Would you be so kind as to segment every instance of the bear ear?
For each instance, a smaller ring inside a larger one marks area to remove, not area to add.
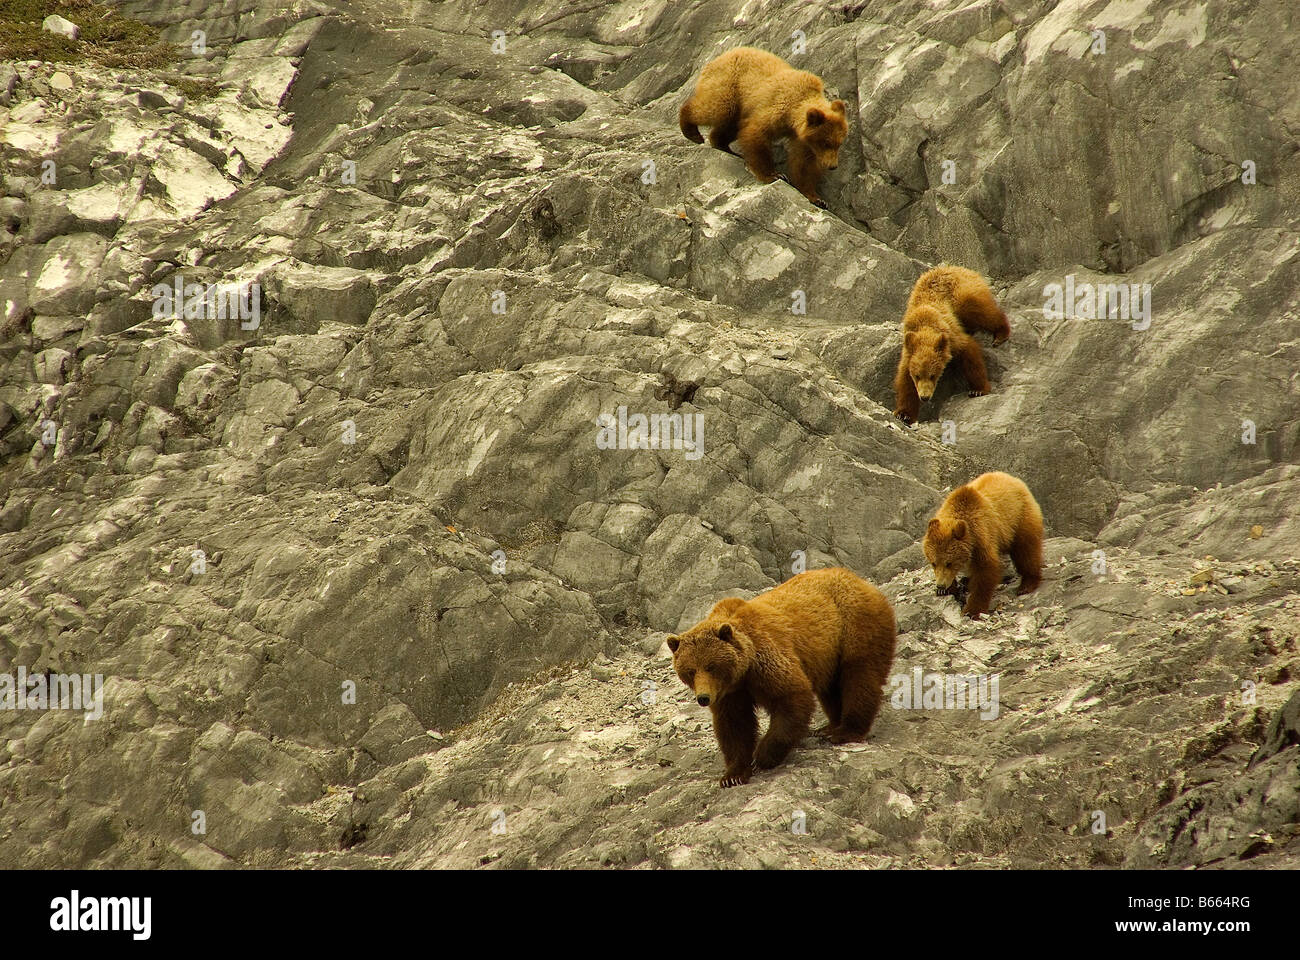
[[[723,623],[718,630],[718,636],[721,641],[735,645],[736,643],[732,627],[729,623]]]
[[[936,343],[936,348],[940,353],[947,349],[948,341],[946,334],[940,335]]]
[[[813,107],[808,110],[806,121],[808,127],[817,127],[823,124],[826,119],[825,113],[819,107]]]
[[[671,652],[676,653],[680,643],[680,637],[671,634],[666,641]]]
[[[916,338],[915,332],[911,331],[907,331],[904,336],[904,343],[906,348],[909,352],[915,350]]]
[[[941,532],[940,521],[938,517],[934,517],[930,519],[927,529],[927,534],[936,536]]]
[[[953,537],[958,540],[966,539],[967,527],[965,520],[958,520],[954,525],[952,531]]]
[[[835,99],[831,105],[833,110],[838,113],[842,114],[846,114],[846,102],[841,99]]]

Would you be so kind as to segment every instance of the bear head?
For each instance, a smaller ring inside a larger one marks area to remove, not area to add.
[[[909,315],[904,331],[904,347],[908,357],[907,371],[915,386],[918,396],[923,400],[928,400],[933,396],[939,379],[952,357],[952,344],[937,311],[930,307],[919,307]]]
[[[753,655],[753,645],[735,623],[715,616],[719,611],[715,608],[714,615],[682,634],[668,637],[667,642],[673,655],[674,667],[681,681],[693,691],[700,706],[709,706],[739,686],[749,668]]]
[[[837,168],[839,151],[847,135],[848,126],[845,100],[836,100],[828,104],[807,106],[796,124],[796,137],[812,150],[816,162],[822,171]]]
[[[965,520],[946,520],[939,516],[930,520],[923,542],[923,551],[934,572],[937,586],[944,589],[950,588],[957,577],[968,569],[973,551],[973,539],[970,528]]]

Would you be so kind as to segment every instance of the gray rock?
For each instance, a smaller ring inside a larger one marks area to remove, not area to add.
[[[19,81],[19,76],[17,71],[11,63],[0,63],[0,106],[8,107],[13,101],[13,97]]]
[[[63,384],[66,369],[73,356],[68,351],[57,348],[49,348],[36,355],[34,362],[36,378],[36,382],[57,385]]]
[[[1252,757],[1248,765],[1252,767],[1292,747],[1300,746],[1300,691],[1297,691],[1275,714],[1265,734],[1264,741]]]
[[[59,15],[48,15],[42,22],[42,30],[73,40],[78,39],[81,29],[73,22]]]

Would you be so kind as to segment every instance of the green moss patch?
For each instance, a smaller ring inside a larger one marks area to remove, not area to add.
[[[156,27],[123,16],[114,8],[92,0],[0,0],[0,60],[38,60],[48,62],[70,62],[88,60],[112,67],[151,68],[162,67],[175,61],[179,53],[174,46],[163,41]],[[55,13],[76,24],[80,31],[78,40],[72,40],[44,31],[41,26],[44,19]]]
[[[190,101],[207,99],[215,96],[218,91],[218,82],[211,79],[180,76],[176,75],[165,75],[164,80],[179,91]]]

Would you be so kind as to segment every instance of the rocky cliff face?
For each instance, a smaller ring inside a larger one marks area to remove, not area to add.
[[[0,710],[0,865],[63,866],[884,866],[1299,866],[1300,382],[1300,77],[1292,67],[1297,14],[1289,0],[994,0],[821,4],[727,0],[585,3],[189,0],[168,8],[127,0],[118,9],[157,27],[212,96],[91,61],[0,64],[0,214],[0,672],[103,674],[103,712]],[[847,565],[882,586],[900,619],[897,673],[998,675],[997,710],[884,709],[869,742],[846,749],[808,742],[785,767],[725,792],[707,714],[675,679],[663,639],[727,595],[753,595],[800,565]],[[708,58],[746,42],[817,72],[850,106],[850,135],[819,212],[786,184],[757,185],[738,159],[684,140],[675,113]],[[950,487],[994,467],[1019,474],[1042,502],[1050,538],[1044,587],[972,624],[934,590],[916,542]],[[943,259],[989,274],[1014,327],[1011,342],[988,353],[994,393],[970,399],[952,375],[912,430],[890,416],[901,312],[915,277]],[[597,418],[621,409],[694,429],[684,449],[604,449]],[[195,298],[212,284],[246,288],[220,317]],[[1119,283],[1138,296],[1089,313],[1084,292]]]

